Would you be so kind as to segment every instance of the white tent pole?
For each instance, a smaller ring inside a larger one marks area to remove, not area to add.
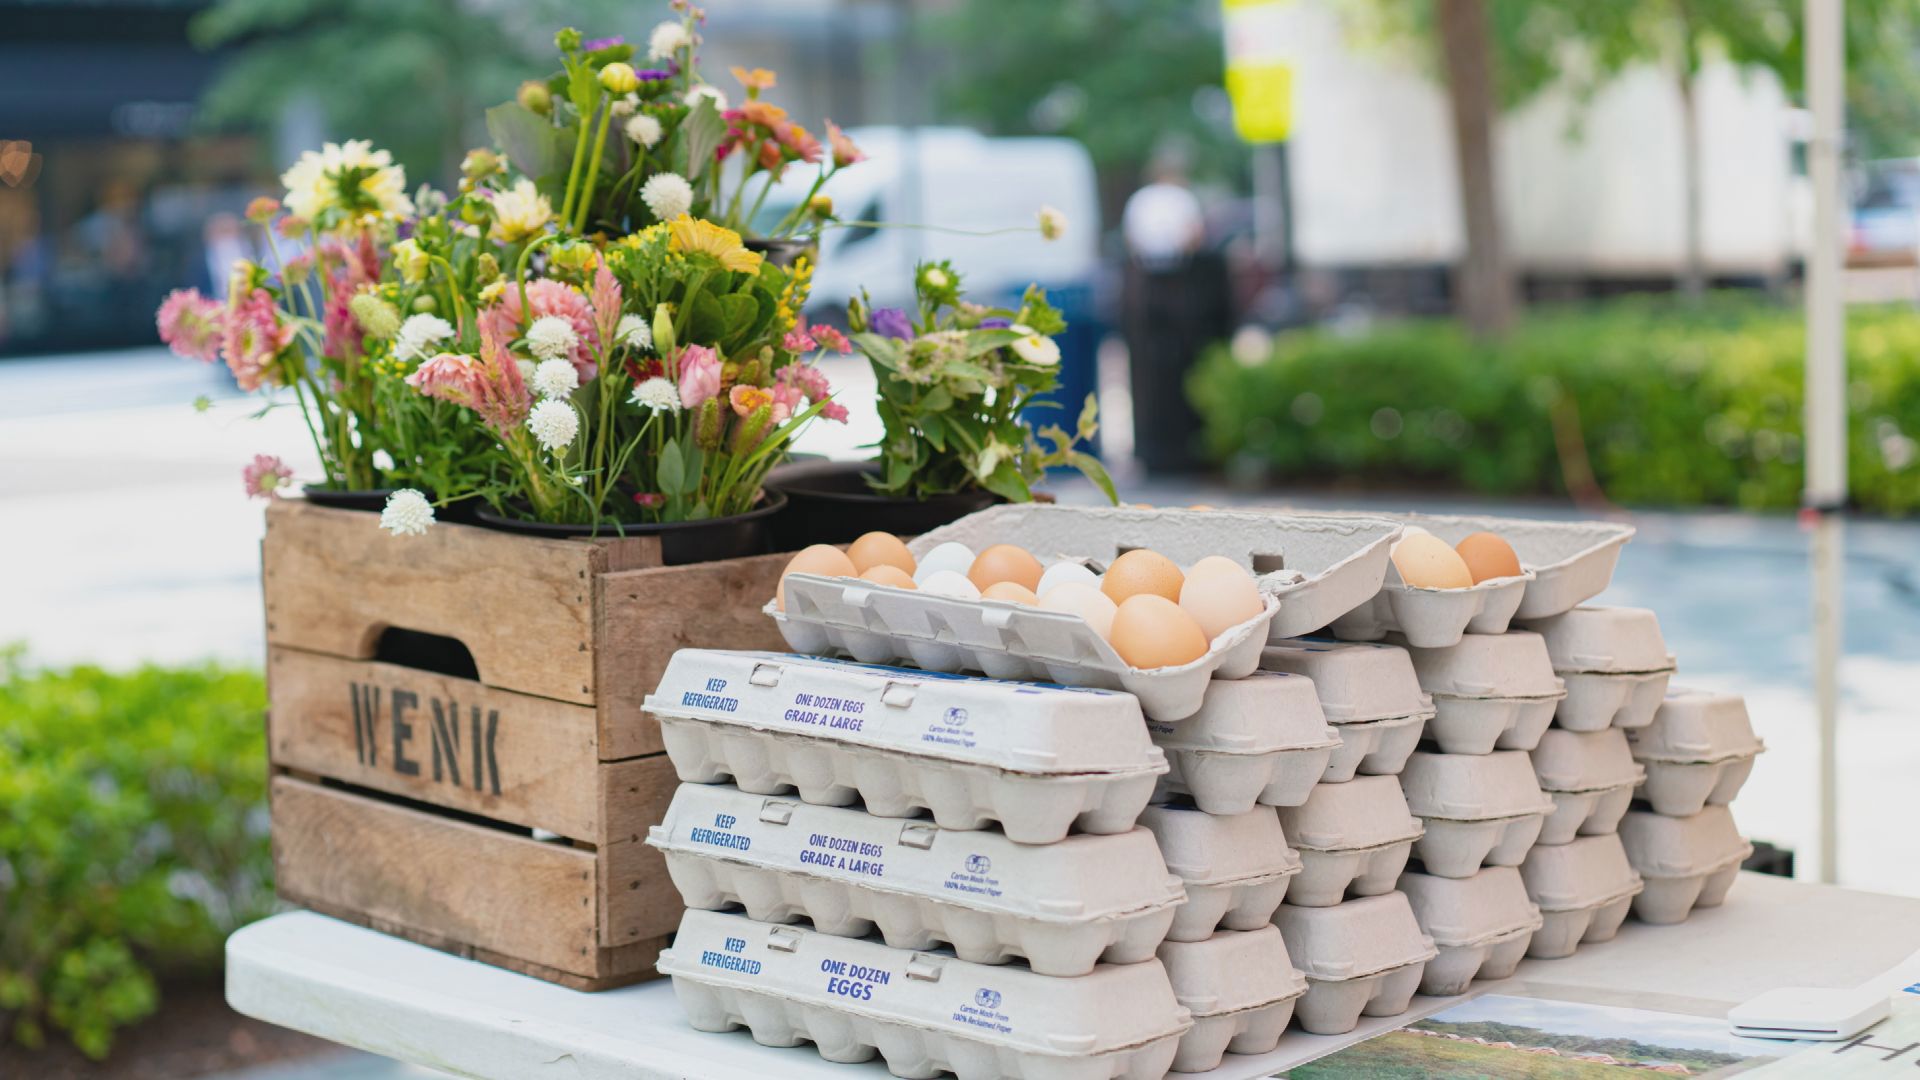
[[[1837,739],[1839,700],[1838,667],[1842,651],[1843,511],[1847,498],[1846,378],[1841,227],[1846,208],[1840,195],[1844,128],[1845,0],[1805,0],[1805,79],[1814,128],[1807,157],[1814,191],[1813,243],[1806,262],[1805,463],[1804,515],[1813,523],[1812,562],[1815,697],[1818,716],[1819,881],[1835,882],[1838,868]]]

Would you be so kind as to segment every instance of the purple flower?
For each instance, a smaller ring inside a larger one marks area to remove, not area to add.
[[[644,69],[636,71],[636,76],[639,81],[644,82],[668,80],[677,76],[680,70],[677,61],[669,60],[664,67]]]
[[[911,340],[914,336],[913,328],[907,315],[902,310],[893,308],[878,308],[873,311],[869,320],[870,329],[880,334],[900,340]]]
[[[582,43],[582,50],[589,53],[611,48],[624,44],[624,37],[620,36],[590,39]]]
[[[1009,328],[1012,324],[1011,318],[1003,317],[991,317],[980,320],[979,329],[1000,329]]]

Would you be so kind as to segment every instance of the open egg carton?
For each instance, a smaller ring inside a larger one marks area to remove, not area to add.
[[[822,933],[859,938],[877,929],[890,947],[923,950],[946,944],[963,960],[991,965],[1022,957],[1036,973],[1053,976],[1083,976],[1098,963],[1137,963],[1154,956],[1185,896],[1181,880],[1168,874],[1153,835],[1143,828],[1113,835],[1076,835],[1044,847],[1016,844],[999,831],[944,831],[928,820],[875,817],[856,809],[808,804],[788,797],[756,795],[723,785],[682,784],[661,824],[651,828],[648,843],[664,853],[669,874],[687,906],[714,911],[739,903],[755,921],[787,923],[803,917]]]
[[[1543,639],[1535,633],[1513,632],[1501,634],[1464,634],[1456,645],[1437,649],[1407,648],[1422,690],[1431,696],[1435,714],[1424,727],[1423,738],[1448,754],[1482,755],[1499,750],[1532,750],[1550,724],[1567,690],[1555,673]]]
[[[931,1077],[945,1070],[964,1080],[1160,1080],[1194,1021],[1176,999],[1166,971],[1157,958],[1127,965],[1101,965],[1087,975],[1066,980],[1038,974],[1021,965],[986,966],[934,952],[895,949],[876,941],[838,937],[794,926],[759,923],[737,914],[688,910],[671,947],[660,954],[656,967],[671,978],[675,993],[693,1028],[713,1033],[747,1026],[756,1042],[774,1047],[810,1042],[830,1062],[862,1062],[879,1055],[896,1076]]]
[[[1757,756],[1766,746],[1754,733],[1744,700],[1736,695],[1671,687],[1648,726],[1626,732],[1632,755],[1645,769],[1645,779],[1637,794],[1659,814],[1684,817],[1700,813],[1705,806],[1724,806],[1732,801],[1750,776]]]
[[[1294,1019],[1303,1030],[1315,1034],[1344,1034],[1358,1025],[1361,1016],[1390,1016],[1405,1012],[1422,979],[1426,964],[1438,955],[1434,943],[1421,930],[1405,895],[1396,891],[1325,907],[1281,906],[1274,917],[1294,966],[1306,974],[1308,990],[1295,1004]]]
[[[1333,727],[1342,745],[1332,750],[1322,782],[1340,783],[1360,774],[1391,775],[1398,773],[1419,742],[1426,723],[1435,714],[1432,700],[1422,691],[1406,650],[1394,645],[1341,642],[1317,637],[1288,640],[1265,648],[1259,661],[1263,669],[1303,676],[1312,682],[1324,716]]]
[[[1674,657],[1668,652],[1654,612],[1639,608],[1587,606],[1524,622],[1524,628],[1540,634],[1544,638],[1555,674],[1565,682],[1566,695],[1555,712],[1558,726],[1575,731],[1597,730],[1610,726],[1633,729],[1650,723],[1665,694],[1675,667]]]
[[[1327,724],[1314,684],[1302,676],[1258,671],[1244,680],[1215,680],[1208,685],[1200,711],[1177,723],[1149,721],[1147,727],[1153,742],[1165,753],[1170,767],[1154,796],[1188,795],[1203,812],[1222,815],[1242,814],[1258,806],[1292,806],[1300,804],[1324,775],[1335,752],[1343,745],[1337,731]]]
[[[1581,836],[1565,844],[1533,847],[1519,869],[1530,899],[1540,908],[1544,922],[1529,944],[1528,955],[1542,960],[1571,956],[1580,944],[1610,941],[1617,933],[1634,899],[1644,888],[1643,880],[1630,864],[1619,834]]]
[[[897,819],[928,810],[941,828],[971,830],[996,822],[1016,843],[1053,844],[1074,830],[1105,835],[1131,830],[1166,766],[1162,752],[1150,742],[1135,698],[1124,693],[1009,682],[778,653],[684,649],[676,653],[644,708],[660,722],[664,744],[682,782],[731,782],[754,795],[777,795],[796,789],[804,802],[844,806],[859,798],[870,814]]]
[[[1349,896],[1364,897],[1392,892],[1424,828],[1409,811],[1396,778],[1359,777],[1345,783],[1319,785],[1302,805],[1279,810],[1282,826],[1299,853],[1303,868],[1287,896],[1288,903],[1305,908],[1337,905]]]
[[[1292,966],[1283,938],[1275,927],[1269,925],[1246,931],[1222,931],[1200,942],[1166,942],[1157,953],[1173,986],[1176,1000],[1192,1014],[1193,1026],[1181,1039],[1171,1067],[1174,1072],[1205,1072],[1220,1066],[1225,1054],[1262,1054],[1274,1051],[1292,1016],[1296,1001],[1307,991],[1306,977]]]
[[[1500,751],[1484,755],[1456,755],[1418,752],[1411,756],[1399,779],[1408,807],[1426,829],[1413,851],[1427,873],[1460,879],[1474,875],[1483,866],[1518,866],[1529,853],[1554,805],[1539,788],[1528,753],[1520,751]]]
[[[1545,732],[1531,754],[1537,780],[1556,808],[1544,823],[1536,843],[1544,845],[1565,844],[1580,835],[1602,835],[1613,833],[1632,802],[1635,790],[1647,776],[1647,770],[1634,760],[1625,729],[1611,727],[1581,732],[1555,728]]]
[[[1418,873],[1403,874],[1398,887],[1407,897],[1422,931],[1433,939],[1438,955],[1426,965],[1419,992],[1437,997],[1463,993],[1476,978],[1497,979],[1509,977],[1526,954],[1534,934],[1545,922],[1539,908],[1530,900],[1518,869],[1495,865],[1466,878],[1447,878]]]
[[[1628,813],[1619,825],[1620,837],[1629,861],[1646,885],[1633,902],[1633,913],[1644,922],[1663,924],[1683,922],[1696,907],[1714,907],[1723,902],[1746,858],[1752,853],[1752,845],[1741,836],[1728,807],[1716,804],[1685,818],[1635,810]]]
[[[1618,522],[1537,520],[1474,515],[1439,515],[1412,513],[1369,514],[1396,522],[1408,529],[1421,528],[1453,547],[1472,534],[1490,531],[1510,544],[1526,575],[1517,603],[1507,614],[1518,619],[1538,619],[1563,613],[1602,593],[1610,583],[1622,549],[1637,530]],[[1475,632],[1502,632],[1476,628]]]
[[[1177,908],[1166,938],[1170,941],[1193,942],[1208,940],[1217,930],[1250,931],[1266,925],[1287,894],[1291,883],[1302,871],[1302,856],[1290,847],[1276,810],[1263,806],[1232,816],[1209,814],[1187,805],[1150,806],[1140,817],[1140,824],[1155,834],[1166,869],[1182,880],[1187,902]]]

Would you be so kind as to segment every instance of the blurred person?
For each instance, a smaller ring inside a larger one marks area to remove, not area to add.
[[[234,264],[241,260],[255,260],[255,254],[243,222],[233,213],[221,212],[209,216],[204,224],[202,241],[209,294],[223,300],[227,298],[229,280]]]
[[[141,218],[141,198],[132,184],[117,180],[105,188],[98,207],[75,225],[73,230],[88,265],[104,271],[110,279],[125,280],[141,277],[146,263],[146,231]]]
[[[1169,269],[1183,262],[1203,245],[1206,234],[1205,216],[1200,202],[1188,184],[1184,162],[1178,155],[1164,154],[1149,169],[1149,182],[1130,195],[1123,210],[1122,231],[1129,253],[1137,263],[1153,269]]]

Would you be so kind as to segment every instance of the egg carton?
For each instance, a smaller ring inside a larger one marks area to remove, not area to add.
[[[1218,929],[1248,931],[1267,925],[1303,866],[1301,855],[1290,847],[1276,810],[1261,805],[1244,814],[1228,816],[1209,814],[1187,805],[1151,806],[1140,815],[1140,824],[1155,835],[1167,869],[1182,880],[1188,902],[1177,908],[1166,937],[1170,941],[1191,942],[1207,940]]]
[[[1434,714],[1433,701],[1421,691],[1406,650],[1392,645],[1342,642],[1321,638],[1303,638],[1282,642],[1263,651],[1261,662],[1262,669],[1303,676],[1312,682],[1327,720],[1333,725],[1342,743],[1331,755],[1321,781],[1337,783],[1349,780],[1358,772],[1373,775],[1394,775],[1419,743],[1423,727]]]
[[[1383,776],[1357,778],[1347,783],[1320,784],[1301,806],[1279,809],[1281,826],[1297,848],[1303,868],[1290,890],[1287,902],[1300,907],[1322,907],[1340,904],[1348,895],[1364,897],[1391,892],[1423,831],[1421,822],[1410,813],[1396,778]]]
[[[1275,640],[1313,632],[1372,597],[1386,578],[1389,547],[1401,532],[1398,524],[1371,516],[1303,514],[1282,511],[1104,508],[1019,504],[989,508],[928,532],[907,544],[917,559],[943,543],[958,542],[977,552],[996,543],[1016,543],[1047,564],[1062,559],[1091,562],[1103,567],[1127,550],[1146,547],[1185,567],[1209,555],[1225,556],[1251,569],[1261,590],[1284,601],[1269,633]]]
[[[1630,863],[1645,881],[1645,889],[1633,900],[1633,913],[1646,923],[1669,924],[1684,921],[1695,908],[1721,905],[1753,847],[1740,834],[1728,807],[1714,804],[1687,818],[1640,811],[1630,811],[1620,823],[1620,837]]]
[[[1433,714],[1430,710],[1422,714],[1334,726],[1340,745],[1332,751],[1325,770],[1319,780],[1323,783],[1345,783],[1360,774],[1372,776],[1392,776],[1399,773],[1411,753],[1418,747],[1421,735]]]
[[[1528,956],[1547,960],[1572,955],[1580,944],[1605,942],[1614,938],[1634,898],[1644,889],[1644,882],[1629,863],[1619,834],[1579,837],[1563,845],[1534,847],[1519,869],[1530,899],[1542,910],[1543,924],[1534,936],[1528,950]]]
[[[1295,1003],[1307,990],[1305,976],[1293,967],[1278,929],[1269,925],[1250,931],[1223,931],[1199,942],[1166,942],[1157,953],[1167,972],[1177,1001],[1190,1012],[1194,1025],[1181,1039],[1171,1067],[1174,1072],[1206,1072],[1219,1066],[1225,1054],[1262,1054],[1274,1051],[1292,1016]]]
[[[998,964],[1020,956],[1040,975],[1085,975],[1097,962],[1134,963],[1152,957],[1186,896],[1181,880],[1168,874],[1153,835],[1140,827],[1124,834],[1072,836],[1043,848],[1017,844],[998,831],[943,831],[927,820],[878,818],[854,809],[813,805],[782,797],[757,795],[720,785],[681,785],[662,823],[651,828],[647,843],[663,852],[670,876],[687,906],[714,911],[738,903],[755,921],[787,923],[805,917],[820,931],[838,936],[862,937],[877,929],[890,947],[925,950],[944,944],[969,963]]]
[[[1626,730],[1608,727],[1597,731],[1578,732],[1555,728],[1545,733],[1531,755],[1536,777],[1556,807],[1542,827],[1537,844],[1554,845],[1568,843],[1578,835],[1602,835],[1614,832],[1631,802],[1636,788],[1646,778],[1647,770],[1633,760]]]
[[[1597,521],[1553,521],[1469,515],[1437,515],[1404,513],[1378,515],[1408,526],[1423,528],[1452,547],[1473,533],[1492,532],[1504,539],[1514,550],[1523,568],[1531,574],[1514,616],[1533,620],[1562,613],[1603,592],[1610,584],[1621,550],[1636,531],[1629,525]]]
[[[1500,751],[1484,755],[1458,755],[1415,752],[1399,778],[1409,809],[1425,825],[1425,834],[1413,848],[1427,873],[1452,878],[1470,877],[1483,866],[1518,866],[1534,843],[1554,805],[1541,791],[1526,751]]]
[[[791,1046],[810,1041],[829,1062],[862,1062],[880,1055],[895,1076],[930,1078],[948,1070],[963,1080],[1157,1080],[1165,1073],[1191,1023],[1157,958],[1129,965],[1102,965],[1086,976],[1058,980],[1021,967],[975,965],[948,955],[891,948],[876,941],[841,938],[796,927],[754,922],[742,915],[688,910],[671,947],[660,954],[656,968],[671,978],[676,996],[694,1029],[716,1033],[744,1026],[761,1045]]]
[[[1312,1034],[1342,1034],[1352,1030],[1363,1016],[1390,1016],[1405,1012],[1423,977],[1425,967],[1438,953],[1433,941],[1422,932],[1405,895],[1397,891],[1326,907],[1281,906],[1274,916],[1293,964],[1306,975],[1308,990],[1295,1004],[1295,1020],[1302,1029]]]
[[[1418,647],[1436,648],[1455,645],[1464,633],[1496,634],[1505,633],[1533,575],[1529,570],[1518,576],[1490,579],[1466,588],[1439,589],[1407,585],[1390,562],[1386,581],[1373,599],[1333,621],[1330,632],[1342,640],[1375,641],[1395,632]]]
[[[1754,734],[1744,700],[1736,695],[1672,687],[1648,726],[1626,733],[1633,757],[1645,767],[1645,779],[1637,794],[1660,814],[1683,817],[1698,814],[1704,806],[1724,806],[1735,798],[1751,774],[1758,754],[1765,751],[1764,743]]]
[[[1545,918],[1529,897],[1517,868],[1495,866],[1467,878],[1449,878],[1411,872],[1402,876],[1398,887],[1406,895],[1422,931],[1434,940],[1438,955],[1426,965],[1419,991],[1425,995],[1448,996],[1463,993],[1476,978],[1499,979],[1510,976],[1526,953],[1534,933],[1542,927]]]
[[[1467,634],[1455,645],[1440,649],[1408,648],[1421,689],[1432,697],[1437,715],[1426,724],[1424,738],[1451,754],[1485,754],[1496,750],[1532,750],[1567,694],[1564,683],[1555,675],[1543,639],[1537,634],[1516,631],[1503,634]]]
[[[1574,608],[1553,616],[1525,621],[1524,627],[1544,638],[1554,671],[1564,681],[1567,694],[1555,714],[1559,725],[1570,730],[1590,731],[1612,726],[1631,729],[1650,723],[1676,666],[1660,632],[1657,616],[1647,609],[1591,606]]]
[[[1149,720],[1147,727],[1153,742],[1166,754],[1170,770],[1156,789],[1156,799],[1178,794],[1188,795],[1205,813],[1235,815],[1259,805],[1292,806],[1304,800],[1344,742],[1327,724],[1312,683],[1303,677],[1260,671],[1243,680],[1215,680],[1207,688],[1200,711],[1177,724]]]
[[[1016,843],[1056,843],[1072,828],[1094,833],[1122,833],[1130,830],[1166,766],[1162,752],[1150,743],[1135,700],[1126,694],[953,676],[789,654],[683,649],[675,653],[645,709],[660,722],[664,744],[682,782],[711,783],[729,780],[754,795],[777,795],[795,787],[806,802],[843,806],[859,798],[875,816],[904,817],[928,809],[942,828],[971,830],[996,821]]]

